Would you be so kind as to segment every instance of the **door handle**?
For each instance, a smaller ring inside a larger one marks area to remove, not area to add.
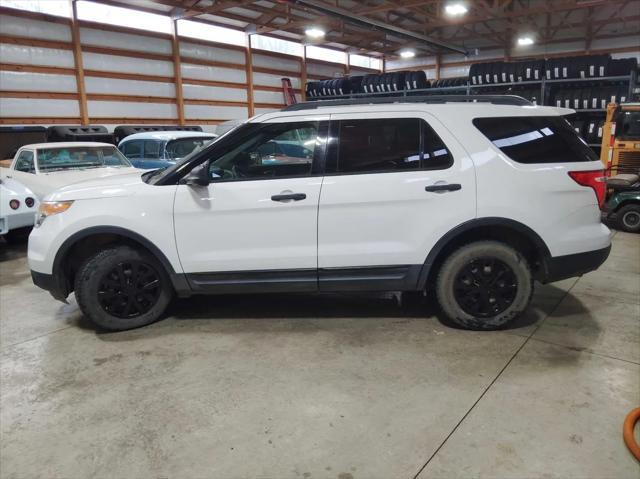
[[[436,184],[425,187],[425,191],[430,192],[437,192],[456,191],[461,190],[462,186],[461,184],[452,183],[448,184]]]
[[[306,194],[302,193],[292,193],[290,194],[280,194],[271,196],[271,200],[281,202],[290,200],[297,201],[303,200],[306,199]]]

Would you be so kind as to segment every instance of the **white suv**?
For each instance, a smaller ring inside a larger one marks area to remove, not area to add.
[[[114,330],[133,328],[157,321],[174,295],[281,292],[369,291],[434,291],[445,315],[465,328],[494,329],[504,326],[528,307],[535,281],[550,282],[595,270],[606,260],[610,249],[610,232],[600,221],[600,209],[605,193],[601,163],[563,117],[573,110],[535,106],[518,97],[489,97],[461,98],[436,97],[377,100],[370,99],[305,103],[255,117],[168,169],[95,180],[64,187],[46,198],[29,242],[29,262],[34,282],[62,301],[74,290],[80,309],[96,324]]]

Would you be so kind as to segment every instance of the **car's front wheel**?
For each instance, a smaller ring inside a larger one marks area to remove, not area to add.
[[[116,246],[99,252],[85,262],[77,273],[75,280],[75,295],[80,309],[94,323],[106,329],[117,331],[140,327],[158,320],[172,298],[173,290],[168,277],[161,264],[153,257],[147,253],[128,246]]]
[[[518,252],[508,245],[494,241],[478,241],[464,246],[452,253],[444,262],[437,277],[436,290],[438,301],[444,313],[450,320],[467,329],[480,330],[493,330],[501,328],[519,316],[528,306],[533,293],[533,277],[527,260]]]

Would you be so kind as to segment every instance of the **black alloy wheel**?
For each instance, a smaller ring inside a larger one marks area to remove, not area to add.
[[[119,318],[134,318],[149,312],[158,301],[161,291],[161,277],[154,267],[142,261],[133,260],[119,263],[101,277],[97,292],[99,304],[106,313]]]
[[[503,262],[495,258],[489,257],[481,257],[468,262],[458,273],[454,282],[454,296],[461,309],[474,317],[485,318],[496,316],[509,308],[515,300],[518,288],[518,282],[512,269]]]

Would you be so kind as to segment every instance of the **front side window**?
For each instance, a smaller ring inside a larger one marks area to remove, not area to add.
[[[614,118],[616,125],[616,138],[622,140],[640,140],[640,111],[619,111]]]
[[[19,155],[16,162],[15,170],[23,172],[31,173],[35,173],[34,159],[34,155],[33,151],[29,150],[23,150]]]
[[[107,166],[120,167],[127,167],[131,166],[128,160],[114,147],[60,147],[58,148],[49,148],[39,149],[37,158],[39,171],[46,172],[75,169],[95,168]]]
[[[318,136],[319,122],[296,122],[292,123],[264,124],[246,129],[236,142],[225,149],[225,153],[221,156],[212,160],[209,166],[209,170],[212,177],[219,177],[224,180],[263,179],[311,175],[313,160],[318,148],[322,143]]]
[[[328,167],[328,172],[349,173],[368,173],[447,168],[452,164],[452,156],[442,140],[424,120],[417,118],[393,118],[389,119],[342,120],[337,122],[338,148]]]
[[[475,118],[473,123],[491,142],[514,161],[525,164],[578,162],[599,160],[597,156],[577,134],[568,122],[562,117],[554,116],[552,117],[505,117]]]

